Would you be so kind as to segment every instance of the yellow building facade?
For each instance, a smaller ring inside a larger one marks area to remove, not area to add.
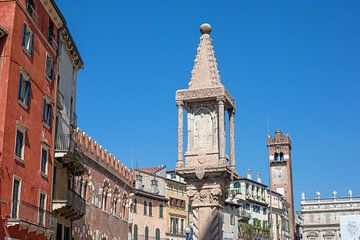
[[[166,188],[165,195],[168,200],[167,206],[165,210],[166,226],[166,239],[171,240],[182,240],[186,237],[185,229],[190,226],[189,217],[189,205],[188,198],[186,194],[186,184],[180,176],[176,175],[174,171],[167,171]]]

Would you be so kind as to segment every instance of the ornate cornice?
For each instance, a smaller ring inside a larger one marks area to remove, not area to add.
[[[72,38],[70,33],[66,27],[64,27],[61,31],[61,35],[66,47],[69,51],[71,57],[73,61],[75,66],[79,69],[81,69],[83,66],[83,62],[80,55]]]
[[[40,1],[44,7],[52,21],[53,21],[55,25],[59,30],[65,23],[65,21],[61,13],[56,4],[53,0],[40,0]]]

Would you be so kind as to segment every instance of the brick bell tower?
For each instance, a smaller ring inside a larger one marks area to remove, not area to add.
[[[179,175],[183,177],[187,183],[187,192],[193,212],[193,227],[195,240],[222,240],[222,234],[221,213],[224,205],[225,195],[231,176],[236,174],[234,140],[234,124],[235,104],[234,100],[221,83],[212,43],[210,36],[211,28],[210,24],[202,24],[200,28],[201,35],[192,73],[191,80],[187,89],[179,90],[176,93],[176,101],[178,109],[178,157],[175,170]],[[184,133],[183,114],[184,109],[187,113],[187,150],[183,155],[183,131]],[[225,132],[226,112],[228,116],[230,154],[227,156],[225,152],[226,149]]]
[[[288,203],[290,204],[289,213],[290,235],[290,239],[295,239],[295,232],[294,209],[293,192],[292,169],[291,144],[291,140],[288,134],[284,135],[281,130],[276,130],[274,137],[269,135],[268,138],[268,145],[267,143],[270,168],[270,179],[271,189],[283,195]]]

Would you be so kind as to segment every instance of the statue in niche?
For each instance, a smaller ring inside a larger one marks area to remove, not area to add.
[[[213,144],[213,125],[211,115],[209,111],[201,107],[200,111],[196,112],[194,115],[194,142],[195,150],[208,150],[212,148]]]

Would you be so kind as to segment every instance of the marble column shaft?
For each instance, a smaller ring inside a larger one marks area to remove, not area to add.
[[[234,132],[235,134],[234,125],[234,118],[235,112],[233,109],[229,111],[229,125],[230,149],[230,166],[231,168],[235,168],[236,164],[235,155],[235,137]]]
[[[224,115],[225,111],[224,108],[224,104],[223,100],[218,100],[218,105],[219,123],[219,127],[218,125],[219,133],[219,156],[220,160],[226,160],[225,155],[225,132],[224,130],[225,126]]]
[[[178,111],[178,156],[176,166],[180,166],[184,164],[183,159],[183,103],[177,103]]]

